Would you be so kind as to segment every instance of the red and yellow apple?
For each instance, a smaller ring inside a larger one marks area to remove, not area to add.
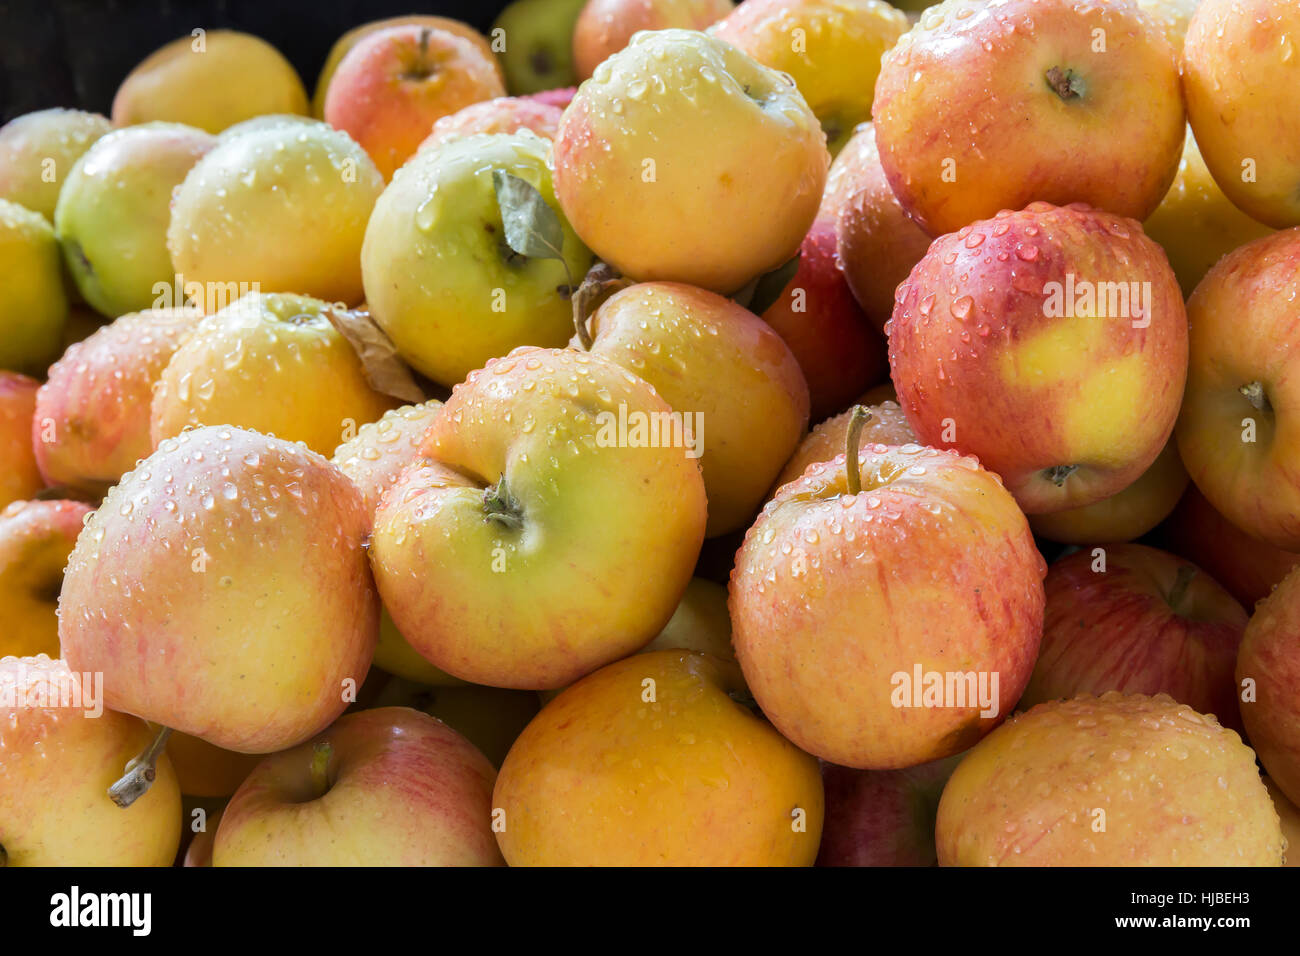
[[[659,31],[676,28],[700,32],[726,17],[734,7],[733,0],[587,0],[578,15],[572,29],[573,66],[578,81],[589,79],[600,64],[626,47],[636,33],[643,31]]]
[[[38,467],[33,442],[33,423],[40,383],[24,375],[0,370],[0,508],[4,508],[12,502],[33,497],[46,485]]]
[[[0,638],[0,657],[46,655],[52,658],[59,657],[57,605],[65,565],[91,508],[81,502],[61,500],[15,501],[0,511],[0,619],[5,623]]]
[[[453,139],[480,133],[491,134],[507,134],[526,129],[547,140],[555,139],[563,111],[561,107],[521,97],[499,97],[487,101],[473,104],[437,120],[426,138],[419,145],[419,149],[434,148]]]
[[[1236,666],[1236,683],[1241,695],[1240,710],[1247,734],[1267,774],[1292,802],[1300,803],[1300,696],[1296,694],[1300,672],[1300,575],[1292,571],[1256,609],[1244,633]]]

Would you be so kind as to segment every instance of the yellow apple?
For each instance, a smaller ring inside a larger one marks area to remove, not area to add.
[[[0,289],[5,290],[0,302],[0,369],[42,375],[50,363],[58,357],[68,312],[59,247],[53,227],[42,215],[10,201],[0,199]]]
[[[40,213],[51,223],[60,190],[77,159],[97,140],[112,129],[110,121],[102,115],[77,110],[54,108],[21,115],[0,127],[0,199],[8,200]]]

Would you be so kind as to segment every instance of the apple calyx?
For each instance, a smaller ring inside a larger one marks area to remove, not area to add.
[[[333,753],[332,746],[328,741],[319,741],[314,745],[310,767],[311,783],[313,799],[318,799],[326,794],[330,790],[329,767]]]
[[[519,530],[523,525],[522,509],[509,490],[504,472],[496,484],[485,489],[483,503],[485,517],[489,520],[495,521],[512,530]]]
[[[1263,383],[1257,380],[1241,386],[1239,391],[1256,410],[1268,412],[1272,410]]]
[[[602,261],[598,261],[591,266],[576,292],[572,295],[573,317],[575,330],[583,351],[589,351],[594,343],[588,324],[589,317],[604,301],[616,292],[633,284],[630,280],[624,279],[618,271]]]
[[[861,492],[861,481],[859,455],[859,448],[862,430],[873,414],[864,406],[859,404],[853,407],[848,428],[846,443],[846,474],[847,492],[851,497]]]
[[[1067,479],[1078,470],[1079,465],[1059,465],[1043,470],[1044,477],[1058,487],[1062,487]]]
[[[1191,582],[1197,574],[1197,568],[1189,564],[1179,566],[1175,580],[1166,599],[1171,609],[1177,614],[1181,614],[1180,605]]]
[[[1047,84],[1060,99],[1067,102],[1082,97],[1085,91],[1085,85],[1083,79],[1080,75],[1069,69],[1063,70],[1058,66],[1054,66],[1044,73]]]
[[[108,794],[115,804],[123,809],[129,807],[149,790],[156,777],[156,763],[166,747],[166,743],[172,732],[171,728],[163,726],[159,729],[153,739],[143,752],[128,763],[124,775],[109,787]]]

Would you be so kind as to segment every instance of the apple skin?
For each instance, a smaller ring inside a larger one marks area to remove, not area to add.
[[[506,689],[464,684],[457,686],[434,687],[394,676],[384,684],[374,702],[373,707],[401,706],[413,708],[441,721],[463,736],[489,759],[494,768],[498,768],[518,736],[540,709],[539,695],[532,691]]]
[[[1190,129],[1185,138],[1183,156],[1173,184],[1159,206],[1144,222],[1144,232],[1164,248],[1185,297],[1189,297],[1206,274],[1224,255],[1249,242],[1275,231],[1251,218],[1232,203],[1212,178]]]
[[[372,388],[357,352],[325,315],[328,304],[299,295],[250,293],[223,309],[200,320],[171,357],[155,385],[151,402],[150,433],[154,445],[190,426],[231,424],[303,443],[321,455],[332,454],[344,434],[362,424],[375,421],[400,402]]]
[[[1294,55],[1290,49],[1300,25],[1300,10],[1293,4],[1262,0],[1203,0],[1186,31],[1182,65],[1187,114],[1205,162],[1216,183],[1236,206],[1258,221],[1279,229],[1300,224],[1300,198],[1295,195],[1295,182],[1300,176],[1300,120],[1293,116],[1282,93],[1293,80]],[[1243,163],[1253,160],[1249,178]]]
[[[0,370],[0,463],[0,509],[13,502],[31,498],[46,486],[38,467],[33,442],[33,420],[41,383],[18,373]]]
[[[493,767],[473,745],[440,721],[407,707],[387,707],[348,714],[307,743],[263,759],[228,802],[215,835],[213,866],[491,866],[503,862],[491,830]],[[323,742],[332,747],[325,786],[320,788],[312,777],[313,750]]]
[[[1296,339],[1295,315],[1289,299],[1300,291],[1300,229],[1289,229],[1249,243],[1224,257],[1206,276],[1189,300],[1190,348],[1187,387],[1176,430],[1180,453],[1193,482],[1218,512],[1247,534],[1283,550],[1300,551],[1300,480],[1296,479],[1300,391],[1290,370],[1300,368],[1300,359],[1289,347]],[[1249,397],[1242,388],[1256,392]]]
[[[882,331],[892,315],[897,289],[929,249],[931,237],[904,211],[882,169],[873,125],[863,124],[835,161],[842,168],[844,198],[835,218],[838,257],[847,283],[868,319]]]
[[[712,581],[696,577],[689,582],[680,602],[669,621],[660,632],[640,653],[674,649],[690,650],[711,655],[721,660],[735,662],[735,653],[731,641],[731,626],[726,588]]]
[[[940,760],[900,770],[884,771],[856,770],[823,763],[822,773],[826,802],[826,817],[817,862],[819,867],[936,866],[935,821],[942,790],[962,755],[956,755]]]
[[[1173,512],[1158,530],[1155,536],[1161,546],[1190,560],[1204,569],[1227,589],[1247,610],[1252,610],[1300,561],[1300,554],[1278,549],[1251,537],[1233,525],[1213,508],[1193,484],[1187,490]]]
[[[577,91],[577,86],[570,86],[547,90],[525,96],[521,98],[548,105],[553,105],[563,110],[571,103]]]
[[[173,123],[148,123],[111,132],[98,140],[74,165],[60,194],[53,221],[66,266],[84,300],[102,314],[111,318],[150,307],[158,298],[155,284],[172,285],[174,274],[166,241],[172,194],[198,160],[216,145],[217,138],[196,128]]]
[[[154,733],[143,720],[107,709],[96,717],[88,716],[84,709],[26,706],[0,709],[0,843],[7,857],[6,866],[171,866],[181,835],[181,801],[174,773],[165,754],[159,757],[152,787],[128,808],[117,807],[107,794],[108,787],[122,775],[124,766],[146,748]],[[0,658],[0,682],[17,685],[16,694],[54,696],[81,680],[81,674],[70,672],[67,663],[44,656]]]
[[[849,495],[844,455],[809,468],[802,477],[780,489],[745,537],[730,580],[730,605],[737,656],[756,701],[777,729],[803,750],[839,765],[862,769],[898,769],[945,757],[969,747],[1009,714],[1029,678],[1041,634],[1045,564],[1035,548],[1025,519],[996,476],[953,452],[913,446],[872,445],[860,457],[861,493]],[[998,674],[996,715],[980,716],[981,706],[894,707],[892,674],[942,670],[944,662],[960,663],[960,670]]]
[[[102,496],[119,478],[153,450],[147,418],[140,413],[152,400],[153,389],[180,343],[193,331],[203,314],[192,308],[164,308],[123,315],[72,346],[50,367],[48,380],[39,388],[28,434],[39,468],[47,483],[67,486]]]
[[[332,126],[349,134],[367,151],[386,180],[415,152],[434,122],[469,105],[506,95],[496,60],[470,40],[447,31],[425,26],[404,25],[385,28],[360,39],[340,62],[329,84],[324,103],[324,119]]]
[[[554,140],[563,112],[562,107],[521,97],[499,97],[483,102],[473,104],[437,120],[428,136],[421,143],[419,149],[432,148],[456,138],[480,133],[489,134],[507,134],[527,129],[546,140]]]
[[[69,109],[55,108],[20,115],[0,127],[0,199],[9,200],[39,213],[52,223],[59,193],[77,159],[97,140],[113,128],[111,122],[100,114]]]
[[[57,602],[65,565],[91,508],[81,502],[61,500],[15,501],[0,511],[0,619],[6,623],[0,639],[0,657],[46,655],[56,659],[59,655]]]
[[[748,526],[776,475],[808,429],[809,413],[808,389],[795,356],[773,329],[747,310],[717,294],[678,283],[657,282],[639,284],[620,291],[604,302],[589,321],[593,353],[615,362],[650,383],[676,412],[699,416],[702,453],[699,459],[709,503],[706,536],[712,537]]]
[[[578,80],[573,63],[573,33],[577,19],[587,0],[516,0],[506,5],[493,24],[493,34],[505,38],[505,49],[498,54],[498,60],[504,72],[507,89],[514,95],[525,95],[576,84]]]
[[[602,412],[664,414],[671,409],[649,384],[603,357],[574,351],[524,348],[489,363],[456,388],[427,434],[422,451],[432,462],[414,464],[380,502],[369,552],[382,597],[400,631],[418,652],[446,672],[471,682],[522,689],[562,687],[607,662],[636,652],[668,622],[691,576],[706,526],[706,498],[698,464],[679,448],[602,446]]]
[[[337,40],[330,49],[316,83],[311,105],[311,115],[322,119],[324,115],[324,104],[330,82],[341,61],[359,41],[374,33],[391,27],[412,25],[446,31],[469,40],[484,54],[496,62],[490,42],[482,33],[462,21],[434,15],[402,15],[368,22],[350,30]]]
[[[191,429],[169,440],[117,484],[85,527],[70,558],[60,599],[59,635],[64,656],[75,670],[105,673],[105,704],[241,753],[266,753],[290,747],[314,735],[345,710],[345,681],[363,682],[375,646],[379,609],[362,544],[368,523],[358,491],[340,471],[300,445],[230,426]]]
[[[1139,223],[1078,204],[1063,208],[1036,202],[1020,212],[1006,212],[936,240],[900,290],[888,330],[892,379],[907,417],[922,444],[954,446],[1000,475],[1026,514],[1048,513],[1086,505],[1110,496],[1136,481],[1158,456],[1170,436],[1182,397],[1188,356],[1187,316],[1175,277],[1161,249],[1143,235]],[[1147,283],[1143,316],[1130,301],[1129,316],[1072,316],[1074,302],[1060,317],[1049,316],[1049,282],[1068,289],[1073,275],[1076,289],[1094,289],[1100,299],[1109,284]]]
[[[154,121],[184,123],[214,134],[249,117],[276,113],[305,114],[307,110],[306,90],[292,65],[274,47],[258,37],[235,31],[209,29],[201,39],[190,36],[180,37],[155,51],[131,71],[115,94],[111,113],[114,126],[123,127]]]
[[[260,756],[225,750],[187,734],[173,732],[168,739],[165,749],[175,772],[181,793],[187,797],[206,798],[222,798],[231,796],[260,760]],[[209,819],[209,829],[215,829],[215,822]]]
[[[1264,782],[1272,798],[1280,820],[1282,832],[1288,844],[1285,866],[1292,867],[1300,867],[1300,809],[1290,802],[1272,780],[1265,776]]]
[[[1128,694],[1165,694],[1203,714],[1213,714],[1224,727],[1242,730],[1233,673],[1248,614],[1232,596],[1199,568],[1166,552],[1136,544],[1112,544],[1100,549],[1075,551],[1050,565],[1045,582],[1047,600],[1042,644],[1034,671],[1019,705],[1025,709],[1043,701],[1116,691]],[[1096,570],[1096,550],[1104,551],[1104,571]]]
[[[449,387],[463,381],[469,372],[521,345],[562,346],[573,332],[572,305],[558,290],[568,283],[581,281],[591,262],[591,254],[561,215],[564,260],[520,257],[509,248],[494,184],[494,170],[524,179],[555,209],[549,142],[525,130],[511,134],[473,135],[418,153],[398,174],[375,206],[360,254],[366,301],[375,319],[408,363],[436,382]]]
[[[823,815],[822,785],[817,764],[730,695],[744,693],[735,665],[686,650],[665,650],[613,662],[564,691],[529,724],[506,757],[493,796],[493,806],[504,810],[505,828],[496,834],[506,861],[513,866],[731,866],[810,865],[816,856]],[[804,810],[803,830],[796,829],[795,809]]]
[[[638,35],[630,45],[603,63],[566,110],[554,145],[555,194],[574,229],[599,257],[626,276],[643,281],[679,281],[726,295],[792,258],[818,213],[830,160],[819,123],[790,81],[719,40],[686,30],[665,30]],[[654,216],[628,216],[631,209],[654,209]]]
[[[905,14],[882,0],[746,0],[711,30],[713,35],[740,48],[762,64],[792,76],[824,129],[832,155],[838,153],[859,123],[870,120],[875,83],[882,57],[911,27]]]
[[[573,63],[577,79],[581,82],[591,78],[600,64],[629,45],[634,35],[641,31],[661,31],[672,28],[694,31],[702,31],[726,18],[734,8],[733,0],[588,0],[579,13],[573,26],[572,37]]]
[[[0,200],[0,287],[5,291],[0,306],[0,369],[43,376],[48,365],[58,357],[68,312],[59,246],[51,224],[38,213],[6,200]]]
[[[1091,504],[1052,513],[1029,515],[1029,523],[1036,536],[1067,544],[1099,544],[1135,540],[1153,529],[1171,513],[1188,487],[1189,478],[1178,454],[1176,441],[1171,438],[1152,464],[1136,481],[1113,495]]]
[[[190,868],[204,868],[211,867],[216,833],[224,810],[224,801],[222,805],[207,814],[204,829],[194,835],[185,849],[181,865]],[[190,820],[187,814],[185,820]]]
[[[384,187],[384,178],[364,150],[346,134],[321,123],[297,124],[274,123],[223,139],[193,167],[173,197],[167,241],[175,271],[188,282],[204,283],[211,298],[215,287],[238,288],[222,305],[247,291],[289,292],[352,305],[363,299],[359,254],[370,214]]]
[[[1300,801],[1300,702],[1295,691],[1300,677],[1300,643],[1296,640],[1300,629],[1300,575],[1292,571],[1277,587],[1272,594],[1258,605],[1246,628],[1237,660],[1236,681],[1243,694],[1240,707],[1245,729],[1267,774],[1294,804]],[[1243,681],[1254,681],[1255,700],[1246,700]]]
[[[852,408],[822,422],[810,431],[787,462],[773,486],[771,498],[784,485],[797,479],[813,464],[831,461],[846,451],[848,433],[853,413]],[[894,400],[871,405],[862,401],[870,415],[860,434],[859,450],[874,444],[899,445],[915,443],[916,438],[901,409]]]
[[[1186,34],[1191,20],[1203,0],[1135,0],[1139,9],[1161,29],[1176,52],[1181,54]]]
[[[1110,694],[1044,703],[1016,716],[976,745],[957,767],[943,793],[937,819],[938,858],[941,866],[1280,866],[1285,848],[1277,816],[1255,765],[1254,754],[1234,732],[1166,696]],[[1102,821],[1097,811],[1104,811],[1104,831],[1093,830]]]
[[[1093,0],[950,0],[923,14],[921,22],[885,55],[876,88],[873,115],[883,168],[903,208],[934,237],[1031,202],[1084,203],[1141,221],[1159,205],[1177,171],[1185,124],[1176,53],[1166,38],[1133,4]],[[1049,75],[1072,86],[1058,95]],[[1095,50],[1097,31],[1104,31],[1105,52]]]

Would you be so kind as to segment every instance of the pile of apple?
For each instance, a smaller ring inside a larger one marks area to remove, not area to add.
[[[198,29],[142,61],[118,89],[110,118],[66,109],[27,114],[0,129],[0,517],[0,864],[202,865],[809,865],[1281,865],[1300,828],[1300,495],[1300,6],[1275,0],[949,0],[918,15],[866,0],[516,0],[488,34],[434,15],[367,23],[337,41],[311,101],[290,64],[255,36]]]

